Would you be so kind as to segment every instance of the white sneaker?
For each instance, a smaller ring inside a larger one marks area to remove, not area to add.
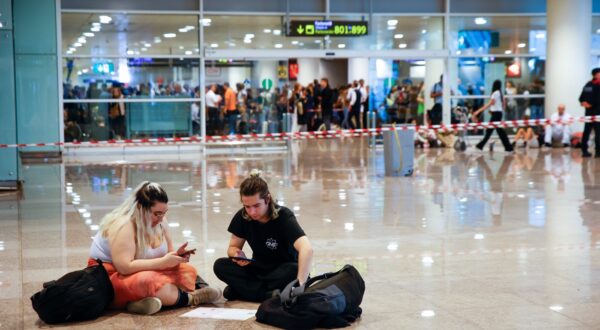
[[[147,297],[137,301],[128,303],[127,306],[127,310],[132,313],[144,315],[151,315],[157,313],[162,307],[162,303],[160,299],[156,297]]]

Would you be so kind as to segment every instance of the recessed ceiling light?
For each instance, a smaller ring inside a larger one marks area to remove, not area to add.
[[[424,28],[421,32],[422,34],[426,34],[427,32],[426,28],[425,30]]]
[[[73,47],[80,47],[83,45],[80,43],[75,43],[74,42]]]
[[[520,43],[516,46],[518,46],[518,48],[525,48],[526,47],[526,43]]]
[[[94,37],[94,33],[90,32],[85,32],[82,34],[86,37]]]
[[[141,51],[147,51],[147,48],[143,47],[142,49],[141,47]]]
[[[155,37],[153,41],[155,42],[153,43],[161,43],[162,40],[158,37]]]
[[[475,24],[479,25],[483,25],[487,23],[487,20],[485,18],[481,17],[478,17],[474,19],[475,23]]]
[[[264,29],[263,32],[266,33],[270,33],[273,31],[270,29]]]
[[[282,44],[278,43],[279,44],[275,44],[274,47],[277,48],[281,48],[284,46]]]
[[[398,24],[398,20],[396,19],[391,19],[387,21],[387,25],[390,26],[394,26]]]
[[[313,42],[317,43],[321,43],[321,40],[319,39],[317,39]]]
[[[94,22],[93,21],[92,26],[97,27],[101,26],[102,25],[98,22]]]
[[[546,35],[545,32],[540,32],[536,33],[535,37],[538,39],[542,39],[545,38]]]
[[[504,53],[508,55],[508,54],[512,54],[512,51],[510,50],[505,50],[505,52]]]
[[[190,50],[188,50],[184,52],[186,53],[184,54],[188,55],[192,55],[194,53]]]
[[[132,50],[127,50],[126,54],[127,53],[129,55],[133,55],[134,53],[134,51]]]
[[[460,55],[462,52],[459,50],[457,50],[456,53],[456,55]]]
[[[273,32],[273,34],[279,36],[277,35],[281,35],[281,30],[277,29],[274,29]]]
[[[144,47],[148,47],[146,48],[153,46],[149,43],[144,43]]]
[[[344,48],[347,46],[344,44],[338,44],[338,48]]]
[[[402,34],[395,34],[394,37],[396,39],[400,39],[404,38],[404,35]]]
[[[425,310],[421,312],[421,316],[424,317],[431,317],[435,316],[435,312],[431,310]]]
[[[200,20],[200,24],[201,22],[203,26],[210,26],[212,21],[210,18],[204,18]]]
[[[176,34],[174,33],[165,33],[163,36],[166,38],[175,38],[176,36]]]
[[[196,27],[189,25],[185,26],[185,29],[190,30],[196,29],[194,28]]]
[[[80,37],[76,40],[78,40],[78,42],[83,44],[86,43],[86,38],[84,37]]]
[[[76,48],[69,48],[68,52],[69,51],[74,52],[76,51]]]
[[[188,29],[184,28],[180,28],[179,31],[179,32],[184,33],[188,32]]]
[[[406,48],[407,46],[407,44],[406,43],[402,43],[397,47],[402,48]]]
[[[80,75],[83,73],[80,71],[78,71],[77,74]]]
[[[109,16],[103,15],[99,17],[100,21],[100,23],[105,24],[109,24],[112,20],[113,19]]]
[[[252,43],[252,39],[246,38],[245,40],[244,38],[244,43],[248,44]]]
[[[255,35],[251,33],[249,33],[245,35],[245,39],[251,39],[255,37]]]
[[[185,47],[183,46],[179,46],[180,51],[181,50],[185,49]]]
[[[209,46],[212,48],[217,48],[220,46],[216,43],[213,43]]]
[[[100,32],[101,30],[101,28],[99,27],[95,27],[97,26],[93,27],[90,29],[90,31],[95,32]]]
[[[294,45],[298,45],[299,41],[295,40],[294,40],[290,42],[292,43],[290,44]]]

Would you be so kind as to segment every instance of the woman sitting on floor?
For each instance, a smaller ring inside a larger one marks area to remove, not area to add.
[[[119,309],[125,308],[132,313],[149,315],[158,312],[162,306],[182,307],[214,302],[220,298],[221,291],[208,287],[195,290],[196,269],[188,263],[190,255],[194,251],[185,251],[186,243],[175,252],[165,219],[165,215],[168,209],[168,198],[166,192],[159,184],[146,181],[138,186],[129,198],[103,218],[98,232],[93,239],[88,265],[96,264],[95,258],[101,259],[113,285],[115,296],[111,307]]]

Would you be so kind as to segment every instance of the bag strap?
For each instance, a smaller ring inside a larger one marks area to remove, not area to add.
[[[295,279],[288,284],[283,290],[280,294],[280,300],[282,305],[286,307],[290,307],[296,302],[297,296],[303,293],[305,288],[307,284],[299,285],[299,280]]]

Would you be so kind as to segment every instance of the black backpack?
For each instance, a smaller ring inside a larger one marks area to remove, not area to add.
[[[100,316],[112,301],[114,297],[113,287],[106,270],[102,265],[102,261],[98,259],[98,265],[89,267],[68,273],[57,280],[44,283],[42,290],[34,294],[31,298],[33,308],[38,314],[41,320],[49,324],[71,321],[91,320]]]
[[[348,326],[362,315],[362,309],[358,306],[361,304],[365,289],[365,284],[357,269],[350,265],[346,265],[338,272],[328,273],[309,279],[304,286],[298,286],[297,280],[290,283],[282,292],[279,297],[273,297],[261,303],[256,314],[256,321],[286,329],[336,328]]]

